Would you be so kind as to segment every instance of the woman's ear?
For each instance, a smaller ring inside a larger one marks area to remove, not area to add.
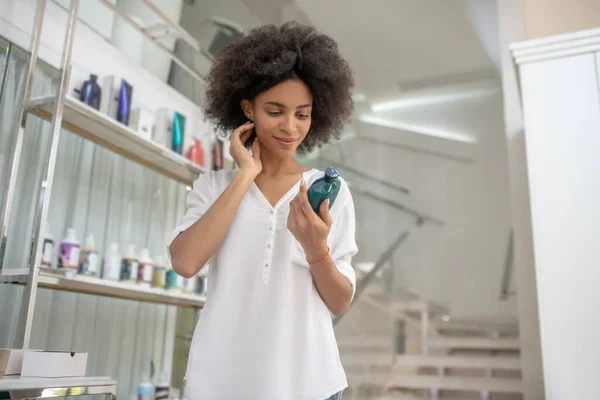
[[[248,100],[245,99],[241,101],[240,105],[243,111],[245,116],[252,121],[254,121],[252,106],[252,103]]]

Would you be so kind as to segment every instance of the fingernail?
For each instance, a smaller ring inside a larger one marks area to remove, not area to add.
[[[326,199],[325,202],[326,206],[329,206],[330,200],[331,199]]]

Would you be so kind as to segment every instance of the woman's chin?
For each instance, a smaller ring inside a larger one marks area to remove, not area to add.
[[[292,156],[295,152],[297,147],[295,144],[292,146],[282,146],[281,144],[277,143],[272,143],[274,144],[270,145],[268,149],[269,153],[270,153],[279,157],[287,157]]]

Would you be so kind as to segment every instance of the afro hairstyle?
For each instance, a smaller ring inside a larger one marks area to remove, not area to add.
[[[311,118],[311,127],[304,140],[298,148],[298,152],[302,154],[312,151],[316,147],[328,143],[332,137],[338,138],[345,123],[349,120],[353,110],[352,91],[354,83],[350,67],[342,57],[335,41],[312,27],[295,22],[289,22],[280,26],[268,25],[256,28],[236,42],[226,47],[216,58],[206,78],[206,97],[204,107],[205,118],[214,124],[218,133],[229,136],[232,131],[248,120],[240,106],[242,100],[254,100],[258,95],[282,82],[292,79],[299,79],[307,85],[313,97],[313,108]]]

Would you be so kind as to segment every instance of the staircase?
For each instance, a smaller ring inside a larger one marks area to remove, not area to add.
[[[336,334],[341,360],[347,375],[349,387],[344,394],[344,400],[400,400],[404,399],[465,400],[473,399],[488,400],[519,400],[523,398],[521,377],[520,344],[516,327],[492,325],[475,321],[450,321],[447,309],[422,299],[414,290],[405,290],[391,289],[390,282],[394,282],[391,256],[406,236],[401,235],[376,263],[357,263],[356,270],[358,283],[355,300],[349,312],[341,319],[335,319]]]
[[[515,329],[504,329],[481,324],[447,324],[434,317],[444,311],[422,301],[409,300],[386,305],[380,301],[378,289],[372,288],[369,292],[365,292],[359,301],[362,315],[369,314],[368,309],[372,309],[371,313],[382,313],[387,309],[391,321],[404,321],[404,335],[392,329],[385,330],[368,323],[363,324],[363,332],[350,332],[346,329],[336,332],[341,360],[347,374],[349,387],[343,399],[378,400],[425,399],[458,400],[478,399],[489,400],[522,400],[520,353],[520,344]]]

